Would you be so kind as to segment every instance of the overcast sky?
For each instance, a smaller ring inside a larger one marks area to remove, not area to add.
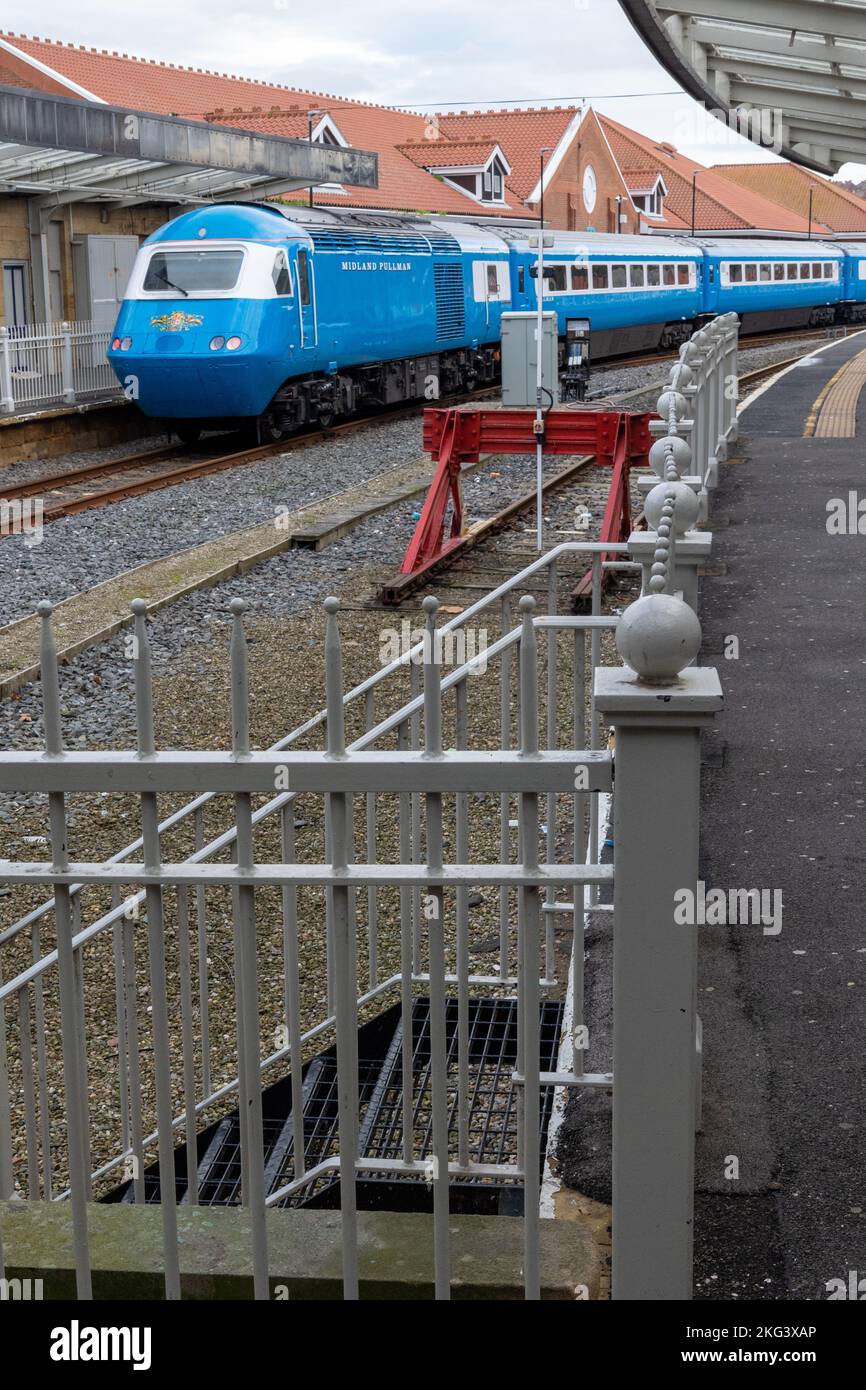
[[[730,131],[680,91],[636,36],[616,0],[415,0],[334,0],[317,6],[301,0],[267,0],[239,5],[232,0],[150,0],[140,5],[81,0],[62,8],[55,0],[4,0],[0,20],[3,30],[46,37],[393,105],[438,107],[568,103],[583,98],[607,114],[655,138],[668,140],[701,163],[753,161],[775,157]],[[845,166],[845,174],[859,172],[859,166]]]

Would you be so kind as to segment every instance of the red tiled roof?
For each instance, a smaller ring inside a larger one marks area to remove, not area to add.
[[[405,144],[398,147],[409,158],[420,167],[459,168],[484,166],[496,148],[496,142],[479,141],[458,143],[443,139],[438,139]]]
[[[285,104],[287,94],[322,109],[328,102],[343,105],[363,105],[331,94],[302,92],[276,83],[260,82],[254,79],[146,59],[126,54],[0,31],[0,36],[15,47],[110,103],[129,105],[133,92],[136,105],[145,110],[192,117],[216,108],[232,109],[240,104],[245,111],[257,103],[266,107]]]
[[[666,143],[657,142],[617,123],[607,116],[598,115],[620,169],[628,169],[631,177],[645,176],[653,179],[660,170],[669,189],[665,204],[666,222],[671,226],[686,228],[691,226],[692,178],[698,172],[695,195],[695,225],[698,230],[737,229],[753,228],[806,233],[809,227],[807,219],[755,191],[743,188],[684,155]]]
[[[766,164],[713,165],[716,173],[742,188],[754,190],[759,188],[763,195],[808,219],[809,191],[813,191],[813,227],[822,224],[834,232],[860,232],[866,230],[866,202],[842,185],[790,163]]]
[[[488,211],[474,200],[428,172],[404,152],[404,146],[418,146],[417,135],[423,131],[427,121],[412,113],[350,104],[343,108],[337,102],[329,110],[342,135],[352,146],[376,150],[379,156],[379,185],[377,189],[347,188],[346,194],[324,192],[315,194],[316,204],[381,208],[468,215]],[[292,110],[286,115],[263,112],[224,112],[219,115],[220,124],[244,129],[298,137],[297,114]],[[506,207],[491,208],[490,212],[516,217],[532,218],[534,214],[515,197],[508,197]],[[304,115],[303,137],[308,131]]]

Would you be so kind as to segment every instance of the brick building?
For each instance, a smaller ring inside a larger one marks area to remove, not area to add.
[[[686,157],[668,142],[653,140],[590,108],[578,125],[568,148],[559,148],[549,160],[545,196],[545,215],[553,224],[578,230],[632,233],[691,231],[693,218],[696,232],[732,232],[749,230],[807,235],[809,212],[794,201],[773,200],[760,191],[767,179],[737,181],[733,172],[741,166],[712,169]],[[828,233],[832,228],[815,217],[813,231]],[[529,197],[531,205],[538,206],[539,189],[536,184]],[[789,169],[786,165],[759,165],[754,169]],[[859,202],[866,227],[866,203]]]

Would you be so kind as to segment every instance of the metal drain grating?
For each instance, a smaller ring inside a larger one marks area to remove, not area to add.
[[[517,1094],[511,1078],[517,1055],[517,1008],[515,999],[470,999],[468,1020],[469,1148],[471,1161],[481,1163],[515,1163],[517,1155]],[[359,1030],[359,1154],[365,1158],[402,1158],[402,1019],[399,1005]],[[334,1048],[309,1062],[303,1077],[305,1161],[309,1169],[338,1153],[337,1068]],[[231,1205],[240,1203],[241,1174],[239,1120],[236,1110],[208,1128],[199,1139],[199,1205]],[[266,1089],[263,1097],[266,1189],[271,1194],[294,1178],[293,1130],[288,1079]],[[428,1154],[431,1148],[431,1060],[429,999],[418,997],[413,1006],[413,1109],[416,1155]],[[364,1174],[358,1181],[358,1206],[424,1210],[433,1200],[425,1182],[412,1174]],[[451,1182],[453,1208],[465,1211],[519,1210],[520,1184],[516,1179],[477,1177]],[[446,1008],[448,1092],[451,1157],[457,1157],[456,1117],[458,1064],[457,1001],[449,999]],[[562,1016],[562,1004],[545,1000],[540,1009],[541,1069],[555,1070]],[[286,1201],[285,1205],[339,1206],[339,1178],[336,1173],[318,1177]],[[554,1093],[543,1087],[540,1116],[541,1150],[543,1154]],[[184,1148],[176,1150],[176,1195],[179,1203],[187,1202]],[[145,1201],[160,1201],[159,1169],[155,1165],[145,1173]],[[132,1201],[131,1183],[105,1199]]]

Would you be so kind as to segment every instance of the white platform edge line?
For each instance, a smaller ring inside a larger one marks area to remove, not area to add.
[[[866,329],[861,329],[853,333],[847,334],[844,338],[832,340],[785,367],[760,386],[737,406],[737,419],[766,392],[774,386],[789,373],[800,368],[807,359],[819,356],[842,343],[846,343],[852,339],[866,334]]]

